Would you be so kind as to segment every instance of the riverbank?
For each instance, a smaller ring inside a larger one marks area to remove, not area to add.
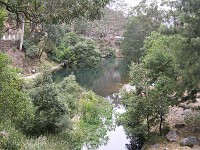
[[[179,105],[181,106],[181,107],[173,106],[175,107],[170,107],[169,112],[166,119],[166,123],[168,126],[170,131],[168,133],[172,132],[174,133],[173,137],[174,139],[170,142],[166,135],[164,136],[162,141],[158,142],[153,143],[155,144],[148,144],[144,145],[144,149],[147,150],[200,150],[200,132],[199,128],[198,119],[199,113],[194,109],[196,109],[200,107],[200,93],[197,94],[196,102],[194,103],[187,104],[187,108],[182,107],[184,104]],[[184,138],[188,138],[189,137],[196,137],[198,140],[198,144],[191,146],[181,146],[181,140],[182,142]],[[190,115],[190,119],[189,117]]]
[[[36,77],[41,74],[41,72],[37,72],[39,73],[33,73],[33,75],[32,75],[21,77],[26,80],[37,78]],[[50,71],[53,72],[62,68],[63,68],[64,64],[63,66],[63,62],[62,64],[59,64],[51,68]]]

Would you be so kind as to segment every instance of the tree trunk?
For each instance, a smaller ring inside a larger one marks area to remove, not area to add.
[[[161,110],[160,115],[160,121],[159,130],[161,136],[162,127],[163,119],[163,112]]]
[[[22,26],[21,33],[20,44],[20,48],[18,49],[22,50],[23,46],[24,35],[25,21],[24,22],[25,18],[24,20],[24,14],[22,12]]]
[[[149,117],[149,113],[147,116],[147,122],[148,132],[148,136],[150,132],[150,128]]]
[[[46,47],[46,45],[48,41],[48,37],[46,37],[46,39],[44,43],[44,47],[42,48],[40,53],[38,57],[39,59],[40,60],[43,53]]]

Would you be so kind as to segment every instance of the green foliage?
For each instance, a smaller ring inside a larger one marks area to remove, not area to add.
[[[6,14],[6,11],[0,7],[0,38],[2,36],[2,32],[4,27],[4,22]]]
[[[35,112],[35,116],[26,121],[25,122],[24,129],[26,133],[33,135],[40,135],[46,133],[54,133],[59,132],[65,129],[68,125],[68,112],[67,108],[64,103],[60,101],[58,95],[58,91],[51,78],[51,75],[49,71],[44,71],[44,73],[35,80],[33,89],[30,92],[30,96],[36,109]]]
[[[70,23],[75,19],[81,17],[85,17],[86,19],[90,19],[92,20],[100,18],[102,13],[101,8],[105,7],[109,0],[105,0],[93,1],[89,0],[79,1],[80,0],[68,1],[56,0],[56,4],[54,1],[20,1],[22,0],[9,1],[2,0],[0,1],[1,6],[5,8],[8,12],[12,13],[14,17],[12,18],[16,21],[19,21],[19,15],[22,11],[25,15],[27,20],[34,23],[43,23],[52,24],[50,23],[56,24],[66,22],[66,23]],[[23,8],[28,7],[25,9]]]
[[[74,46],[75,46],[78,42],[83,41],[85,40],[76,34],[72,32],[70,32],[66,34],[63,38],[63,43],[65,47]]]
[[[148,5],[143,2],[141,2],[140,5],[137,6],[133,8],[132,12],[134,16],[130,17],[130,18],[126,26],[124,34],[124,39],[121,44],[122,52],[127,60],[128,61],[139,62],[141,57],[144,55],[144,49],[142,48],[144,43],[142,42],[144,41],[146,37],[150,35],[152,31],[157,31],[162,21],[162,13],[158,8],[157,4],[153,3],[150,5]]]
[[[169,96],[173,94],[176,81],[177,73],[175,59],[173,55],[177,49],[174,48],[182,48],[174,45],[180,40],[179,36],[164,36],[154,33],[146,39],[144,47],[146,50],[146,55],[141,59],[141,63],[137,64],[132,64],[130,71],[131,85],[135,86],[136,90],[129,93],[123,93],[123,104],[126,109],[126,113],[122,114],[119,122],[124,125],[125,129],[129,136],[137,135],[141,135],[148,137],[152,127],[159,124],[159,129],[161,134],[162,126],[164,121],[164,117],[166,114],[170,105],[173,105],[173,101]]]
[[[0,147],[1,149],[12,150],[17,150],[21,149],[25,138],[26,138],[22,133],[15,128],[13,122],[9,120],[4,120],[4,121],[3,123],[1,119],[0,125],[0,129],[1,133],[0,138]]]
[[[24,41],[23,45],[25,49],[27,49],[31,47],[33,44],[34,46],[33,42],[28,39],[24,40]]]
[[[84,93],[81,97],[79,104],[79,112],[80,118],[78,123],[77,124],[77,129],[76,134],[80,134],[88,148],[92,149],[96,148],[107,141],[107,137],[106,135],[108,130],[110,130],[112,126],[112,106],[103,98],[94,94],[91,90],[88,92]]]
[[[188,99],[191,99],[195,101],[195,97],[196,93],[200,91],[199,86],[200,80],[200,71],[199,67],[200,61],[199,57],[200,57],[199,41],[200,33],[199,27],[200,23],[199,13],[200,7],[199,7],[200,2],[197,0],[185,1],[179,0],[177,1],[169,1],[168,4],[172,9],[173,7],[174,11],[169,11],[168,14],[169,15],[173,16],[174,20],[173,25],[167,30],[172,31],[176,31],[176,33],[185,38],[185,40],[183,48],[178,50],[178,55],[176,55],[177,62],[179,65],[180,73],[181,71],[180,77],[181,79],[179,83],[179,89],[178,94],[181,98],[183,92],[188,91],[189,95]],[[175,32],[171,32],[172,35]]]
[[[75,77],[74,75],[70,75],[69,77],[64,78],[64,80],[58,84],[59,96],[61,100],[62,98],[63,103],[65,103],[67,105],[68,109],[68,113],[71,118],[75,116],[77,114],[78,110],[78,105],[80,96],[83,91],[84,91],[82,87],[76,82]]]
[[[115,49],[111,47],[103,47],[105,48],[101,48],[101,57],[103,57],[107,58],[108,56],[108,58],[115,57]]]
[[[2,118],[6,118],[10,119],[14,121],[18,121],[22,119],[26,116],[30,114],[32,114],[31,113],[32,107],[31,109],[32,104],[30,100],[27,95],[23,92],[22,87],[22,81],[19,76],[18,73],[20,72],[15,68],[13,68],[9,66],[10,62],[8,58],[5,54],[1,53],[0,54],[0,90],[0,115],[1,113],[0,120],[4,119]]]
[[[100,58],[99,52],[95,49],[95,45],[94,45],[93,41],[87,40],[85,40],[81,38],[77,35],[73,33],[68,33],[64,38],[62,46],[58,47],[58,50],[57,55],[60,60],[64,62],[66,66],[73,68],[88,68],[93,67],[98,65]]]
[[[39,53],[39,48],[35,45],[34,45],[30,46],[30,47],[26,49],[26,55],[30,58],[34,58],[38,57]]]
[[[70,150],[70,148],[69,148],[71,143],[67,143],[66,138],[65,140],[63,139],[61,134],[59,134],[55,135],[41,136],[36,138],[30,137],[32,138],[26,138],[26,140],[24,140],[22,149],[25,150],[51,150],[49,149],[54,150]]]
[[[200,132],[200,126],[199,128],[200,119],[200,115],[198,111],[196,112],[187,114],[184,118],[184,120],[188,128],[192,128],[193,130],[193,132]]]
[[[69,27],[66,27],[68,26],[61,24],[63,25],[46,24],[48,25],[44,25],[44,33],[45,31],[48,35],[46,36],[48,36],[48,40],[50,40],[56,45],[54,46],[58,46],[62,44],[63,37],[66,36],[64,35],[70,31]]]

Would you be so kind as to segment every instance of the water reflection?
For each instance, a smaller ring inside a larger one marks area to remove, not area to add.
[[[76,77],[77,82],[82,86],[88,89],[91,89],[97,94],[104,97],[114,105],[115,107],[114,111],[119,113],[123,113],[125,111],[121,105],[120,104],[120,95],[118,94],[119,90],[124,84],[128,83],[128,65],[122,60],[124,59],[102,59],[99,67],[95,69],[79,69],[75,71],[70,71],[65,69],[61,70],[58,71],[53,74],[53,79],[55,82],[59,82],[63,80],[63,78],[73,73]],[[127,139],[124,130],[122,126],[118,126],[115,130],[108,133],[109,137],[109,141],[108,141],[107,145],[104,146],[104,145],[97,149],[98,150],[126,150],[128,147],[128,150],[135,150],[133,146],[133,142],[130,142],[130,139]],[[82,150],[86,150],[85,146]],[[131,143],[129,144],[126,143]]]
[[[53,80],[57,82],[58,82],[62,81],[64,77],[68,76],[70,74],[74,74],[76,77],[77,82],[82,86],[88,89],[91,89],[96,93],[101,96],[105,97],[113,94],[114,93],[118,92],[122,85],[128,82],[128,78],[127,73],[128,67],[124,60],[120,58],[116,58],[118,59],[102,59],[100,64],[98,68],[88,69],[79,69],[74,71],[70,71],[66,69],[63,69],[56,72],[53,76]]]

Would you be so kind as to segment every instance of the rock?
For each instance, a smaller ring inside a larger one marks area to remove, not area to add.
[[[150,146],[152,147],[150,148],[157,149],[161,146],[159,144],[155,144]]]
[[[175,126],[175,128],[184,128],[185,126],[185,124],[183,123],[176,123]]]
[[[176,131],[169,131],[169,132],[166,136],[167,140],[170,142],[176,142],[178,137]]]
[[[36,73],[36,71],[37,70],[33,69],[32,68],[31,73],[35,74],[33,73]]]
[[[191,109],[188,109],[184,110],[182,114],[184,117],[189,115],[193,112],[192,111]]]
[[[135,91],[136,90],[135,86],[133,86],[129,84],[125,84],[122,88],[122,90],[126,91],[128,93],[132,92],[130,91]]]
[[[200,91],[198,94],[197,92],[196,98],[200,98]]]
[[[184,138],[180,140],[180,146],[187,146],[191,147],[195,145],[199,145],[199,141],[197,137],[193,136],[189,136],[191,137]]]
[[[163,150],[168,150],[168,148],[163,148]]]

